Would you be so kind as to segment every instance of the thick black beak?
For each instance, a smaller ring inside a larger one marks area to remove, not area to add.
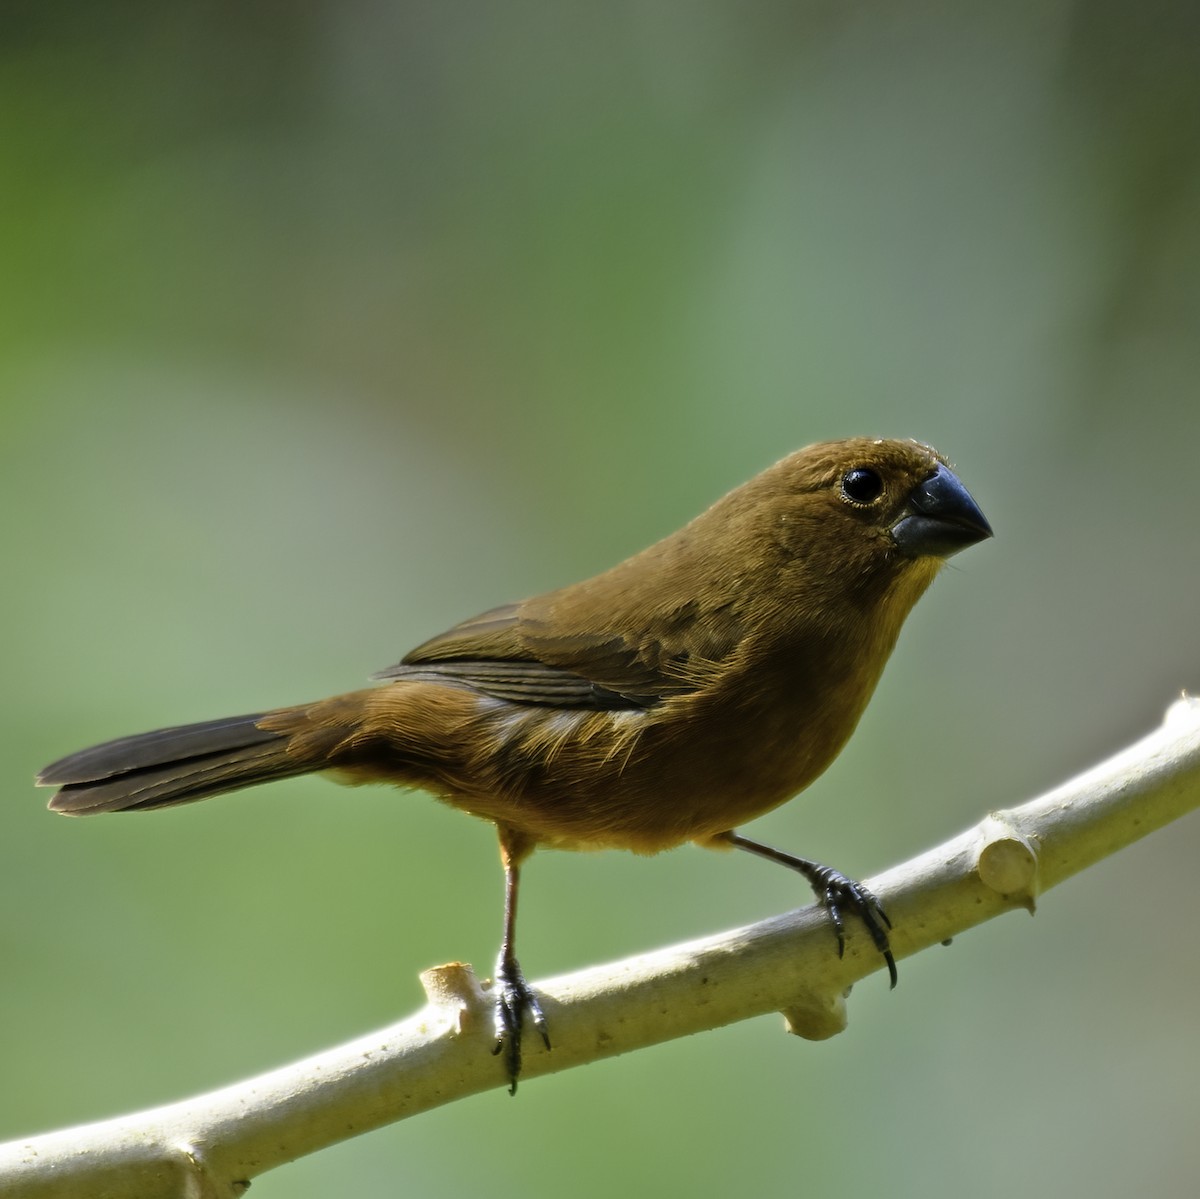
[[[953,472],[943,464],[934,474],[914,488],[902,515],[891,528],[893,539],[900,551],[910,557],[931,556],[946,558],[971,545],[992,536],[992,529],[973,498]]]

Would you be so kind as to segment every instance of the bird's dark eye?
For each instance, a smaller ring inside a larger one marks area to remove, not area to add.
[[[841,486],[844,497],[856,504],[870,504],[883,493],[883,481],[875,470],[865,467],[857,467],[848,471],[843,477]]]

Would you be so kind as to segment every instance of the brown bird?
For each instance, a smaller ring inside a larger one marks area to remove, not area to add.
[[[886,914],[869,891],[838,872],[741,837],[736,826],[781,804],[816,779],[837,756],[865,708],[907,615],[948,556],[992,534],[980,509],[939,453],[912,441],[854,439],[814,445],[790,455],[732,492],[676,533],[594,578],[479,615],[426,642],[379,676],[387,684],[293,707],[154,731],[82,750],[45,767],[36,781],[59,788],[49,808],[71,814],[152,809],[311,772],[331,771],[343,781],[418,787],[497,826],[506,881],[503,938],[496,971],[496,1053],[504,1052],[511,1091],[516,1088],[524,1016],[550,1045],[543,1013],[517,962],[514,937],[520,866],[537,845],[571,849],[616,847],[649,854],[690,841],[713,848],[741,848],[800,872],[829,911],[842,953],[844,908],[860,916],[896,982]]]

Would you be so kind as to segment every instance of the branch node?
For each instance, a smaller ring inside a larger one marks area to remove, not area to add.
[[[228,1182],[216,1178],[208,1166],[203,1150],[198,1146],[184,1142],[174,1146],[185,1177],[180,1193],[188,1199],[236,1199],[245,1194],[251,1184],[247,1180]]]
[[[992,813],[980,824],[979,835],[981,846],[977,855],[976,869],[981,880],[987,887],[1033,914],[1036,908],[1036,898],[1039,891],[1037,851],[1033,840],[1022,833],[1007,817],[1006,813]]]
[[[469,963],[452,962],[426,969],[419,976],[429,1003],[457,1034],[463,1033],[471,1024],[474,1016],[490,1012],[488,1002]]]
[[[1192,696],[1183,691],[1178,699],[1173,702],[1167,709],[1164,716],[1164,727],[1177,727],[1193,724],[1200,713],[1200,697]]]
[[[846,997],[849,989],[843,992],[831,993],[809,992],[799,997],[797,1001],[782,1011],[788,1032],[811,1041],[826,1040],[845,1030],[848,1024]]]

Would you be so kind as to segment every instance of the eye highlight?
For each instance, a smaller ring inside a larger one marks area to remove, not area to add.
[[[883,493],[883,481],[876,471],[867,467],[855,467],[846,472],[841,481],[841,488],[843,496],[852,503],[865,505],[873,503]]]

